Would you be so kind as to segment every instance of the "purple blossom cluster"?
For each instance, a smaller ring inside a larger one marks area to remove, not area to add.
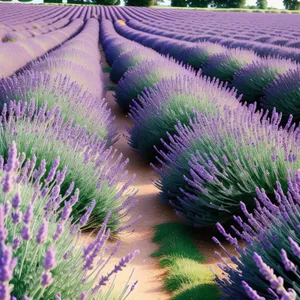
[[[106,217],[101,228],[93,240],[84,246],[78,247],[80,234],[79,227],[72,225],[71,213],[79,199],[80,191],[72,186],[66,194],[60,194],[63,181],[58,170],[60,158],[54,160],[51,171],[47,176],[45,183],[40,179],[46,175],[45,163],[44,159],[38,166],[34,158],[27,160],[25,155],[17,152],[16,143],[12,142],[9,148],[7,163],[2,165],[0,170],[1,182],[0,225],[0,300],[15,299],[103,299],[107,292],[103,289],[105,285],[110,285],[112,277],[121,271],[140,252],[137,250],[120,259],[119,263],[105,275],[103,268],[120,248],[120,242],[115,245],[109,253],[109,249],[106,245],[110,232],[107,226],[110,216],[110,212]],[[135,289],[136,283],[126,285],[120,295],[120,299],[125,299]],[[94,200],[80,220],[80,225],[84,226],[95,207]],[[47,192],[43,192],[46,184]],[[63,205],[62,200],[68,198]]]
[[[144,30],[144,26],[139,27],[140,22],[135,20],[127,22],[124,27],[116,22],[115,27],[118,33],[127,38],[138,42],[145,46],[153,49],[160,53],[171,56],[180,61],[188,64],[199,70],[201,66],[202,73],[211,77],[216,77],[223,81],[227,81],[239,90],[240,93],[244,95],[244,100],[250,102],[259,102],[264,95],[264,90],[268,84],[278,78],[278,76],[299,68],[298,64],[288,59],[279,58],[280,54],[267,53],[261,56],[269,56],[261,58],[250,48],[246,48],[241,45],[229,45],[221,44],[215,39],[210,42],[204,41],[199,42],[183,41],[180,38],[176,39],[151,33],[153,31]],[[271,55],[276,55],[276,59]],[[146,25],[146,28],[150,27]]]
[[[234,246],[237,252],[236,256],[230,254],[218,239],[214,237],[213,239],[225,251],[232,263],[232,265],[224,261],[219,266],[226,275],[224,279],[216,277],[216,281],[220,286],[225,295],[224,298],[229,299],[242,299],[249,298],[254,300],[273,299],[285,299],[294,300],[298,298],[300,293],[299,267],[300,263],[300,244],[299,235],[300,213],[300,205],[299,198],[300,188],[299,184],[300,174],[298,170],[292,178],[290,172],[287,179],[288,187],[288,192],[284,193],[282,185],[278,182],[276,184],[276,189],[273,194],[269,194],[263,189],[257,188],[255,201],[256,207],[252,213],[249,212],[245,204],[241,201],[241,209],[244,217],[236,216],[234,218],[238,226],[232,226],[232,231],[236,234],[234,236],[226,231],[220,223],[217,223],[217,228],[230,244]],[[243,245],[239,243],[237,238],[242,239]],[[216,253],[220,258],[220,253]]]
[[[69,38],[76,33],[83,25],[83,21],[79,19],[73,21],[65,27],[45,34],[36,36],[29,39],[17,41],[13,43],[0,43],[0,78],[9,76],[20,69],[33,60],[43,55],[48,51],[58,46]]]
[[[27,101],[34,99],[41,105],[46,101],[49,108],[57,105],[68,118],[74,117],[74,124],[86,125],[89,132],[97,131],[100,137],[107,140],[109,145],[115,142],[117,136],[116,132],[116,128],[112,123],[114,119],[111,114],[103,97],[104,93],[104,87],[100,63],[100,55],[98,49],[98,40],[99,24],[96,19],[90,19],[80,33],[47,56],[40,60],[31,64],[28,69],[19,74],[12,77],[1,80],[0,96],[2,108],[4,103],[8,103],[10,100]],[[85,48],[87,44],[89,48]]]
[[[277,181],[281,183],[283,187],[287,186],[287,174],[290,169],[293,175],[299,167],[299,129],[291,125],[291,118],[285,128],[280,127],[280,116],[275,111],[269,119],[267,113],[255,113],[256,107],[252,106],[251,108],[241,107],[234,109],[227,108],[211,116],[200,113],[187,125],[179,123],[176,127],[176,134],[169,137],[169,141],[162,142],[166,149],[159,151],[159,160],[163,167],[155,167],[160,176],[160,180],[156,183],[161,192],[162,199],[174,206],[178,215],[188,222],[196,226],[210,226],[217,222],[224,223],[231,221],[233,215],[239,212],[240,207],[239,203],[241,199],[248,205],[250,209],[254,207],[254,196],[256,187],[264,188],[267,194],[272,193],[273,187]]]
[[[300,55],[299,42],[300,32],[294,28],[299,25],[299,20],[297,16],[277,15],[242,14],[235,14],[235,18],[231,18],[230,14],[216,12],[211,14],[203,12],[194,12],[194,17],[192,12],[185,12],[181,11],[175,16],[174,11],[172,17],[168,18],[157,16],[155,19],[150,12],[151,17],[144,16],[139,20],[137,15],[126,24],[140,32],[144,32],[161,37],[165,37],[179,41],[192,42],[207,41],[220,44],[232,48],[241,48],[254,51],[259,55],[263,57],[268,55],[279,56],[295,60],[300,62]],[[242,24],[234,25],[234,20],[240,18]],[[274,24],[278,24],[278,29],[274,28]],[[269,28],[266,28],[266,23],[269,23]],[[239,28],[243,25],[243,29]]]
[[[136,191],[129,188],[135,177],[127,178],[128,173],[125,169],[128,163],[128,159],[124,160],[122,154],[117,154],[116,150],[111,147],[107,148],[107,144],[105,140],[98,138],[96,134],[88,134],[85,127],[73,125],[73,118],[66,120],[57,106],[47,111],[47,102],[40,108],[33,102],[11,102],[9,106],[4,105],[2,113],[2,120],[3,126],[0,130],[2,135],[2,145],[0,149],[1,154],[6,155],[7,147],[13,139],[16,142],[21,151],[30,155],[40,162],[42,157],[56,161],[54,165],[42,164],[47,176],[44,180],[46,185],[43,193],[49,193],[47,184],[53,177],[53,173],[59,168],[55,158],[60,156],[61,166],[56,173],[56,183],[60,182],[62,190],[69,191],[70,185],[82,191],[72,213],[75,223],[79,223],[82,216],[87,206],[91,204],[92,200],[96,201],[95,207],[90,217],[85,223],[85,228],[100,228],[108,211],[112,212],[108,225],[112,230],[117,231],[127,228],[137,220],[129,221],[129,225],[125,221],[129,213],[135,206],[138,200],[134,199]],[[58,185],[52,189],[54,194],[59,194],[60,189]],[[43,178],[40,171],[34,174],[34,178]],[[67,173],[67,169],[72,170]]]
[[[181,124],[189,125],[191,118],[196,117],[196,111],[201,112],[208,115],[217,113],[218,109],[221,110],[224,106],[234,108],[239,107],[239,100],[234,89],[229,89],[226,85],[215,79],[211,80],[206,77],[198,77],[178,74],[180,75],[170,79],[165,78],[151,89],[147,89],[138,99],[138,101],[134,101],[130,111],[129,115],[134,125],[129,134],[129,143],[132,148],[138,151],[141,156],[146,160],[154,161],[156,155],[158,150],[166,149],[162,140],[167,141],[168,136],[176,133],[175,127],[180,120]]]

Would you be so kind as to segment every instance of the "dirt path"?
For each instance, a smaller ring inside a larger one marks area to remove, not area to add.
[[[158,300],[171,299],[170,294],[163,290],[163,275],[165,271],[158,264],[158,259],[151,258],[149,255],[158,249],[158,245],[152,243],[152,239],[154,231],[153,226],[163,223],[175,221],[178,222],[177,217],[169,205],[161,203],[158,196],[159,190],[153,185],[152,181],[157,178],[156,172],[148,165],[143,162],[138,155],[130,148],[124,135],[126,135],[126,128],[130,128],[132,124],[130,120],[119,108],[113,97],[114,91],[106,91],[106,98],[109,107],[116,118],[115,123],[118,127],[120,138],[114,147],[124,154],[124,158],[128,157],[130,161],[127,167],[130,175],[136,174],[136,179],[132,186],[139,190],[137,197],[139,202],[133,211],[131,216],[134,218],[142,214],[142,218],[134,226],[135,231],[119,234],[122,241],[121,247],[113,259],[109,262],[109,268],[113,267],[120,259],[136,249],[140,249],[140,254],[132,261],[128,267],[118,274],[116,281],[116,287],[122,288],[128,280],[133,268],[135,269],[133,279],[139,281],[135,290],[128,299],[141,300]],[[219,274],[221,273],[216,266],[218,260],[214,253],[217,248],[211,241],[212,231],[202,230],[195,230],[195,242],[202,254],[207,256],[206,264],[212,265],[214,270]],[[115,85],[109,78],[109,73],[104,73],[104,79],[107,87]],[[101,50],[102,64],[103,68],[108,67],[107,63],[104,59],[105,55]],[[90,239],[85,234],[84,238]]]
[[[152,242],[153,230],[152,226],[165,222],[175,221],[176,217],[168,205],[160,203],[158,196],[159,191],[151,182],[158,177],[156,173],[149,165],[142,162],[138,154],[131,150],[124,135],[127,128],[133,126],[128,117],[124,115],[115,101],[113,95],[114,91],[106,91],[106,97],[109,107],[112,111],[112,114],[116,116],[115,124],[118,125],[118,131],[120,138],[114,147],[124,154],[124,158],[128,157],[130,161],[127,167],[130,175],[136,174],[136,179],[132,186],[139,190],[137,196],[139,202],[131,214],[133,218],[142,215],[141,219],[134,227],[134,232],[126,233],[120,235],[122,242],[120,249],[110,264],[116,263],[121,257],[125,256],[130,252],[139,249],[140,253],[131,263],[128,267],[117,276],[117,284],[125,284],[133,268],[135,268],[134,279],[140,281],[130,299],[141,300],[157,300],[170,299],[169,295],[163,291],[163,285],[162,276],[164,272],[158,265],[158,260],[150,257],[150,254],[157,249],[157,245]],[[115,84],[109,80],[109,73],[104,73],[105,85],[110,86]],[[102,68],[109,67],[104,59],[105,55],[101,50],[102,64]]]

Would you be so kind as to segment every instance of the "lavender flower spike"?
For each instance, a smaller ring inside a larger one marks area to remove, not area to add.
[[[47,251],[45,257],[43,264],[45,270],[48,271],[49,271],[55,268],[56,264],[55,257],[55,251],[53,246],[50,246]]]

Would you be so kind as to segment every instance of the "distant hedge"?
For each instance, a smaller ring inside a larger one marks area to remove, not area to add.
[[[148,7],[152,6],[156,4],[156,1],[154,0],[125,0],[125,5],[128,6],[139,6]]]

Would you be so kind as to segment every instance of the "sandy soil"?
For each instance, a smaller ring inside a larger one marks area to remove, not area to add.
[[[108,267],[112,267],[122,257],[136,249],[140,249],[140,254],[135,258],[127,268],[118,275],[116,280],[118,288],[124,286],[133,268],[135,269],[132,281],[137,280],[140,281],[130,299],[139,300],[156,300],[171,299],[170,295],[163,290],[163,275],[165,271],[158,266],[158,259],[151,258],[149,255],[157,249],[158,245],[152,243],[153,232],[153,226],[159,224],[178,220],[174,212],[171,207],[160,202],[158,195],[159,191],[155,187],[152,182],[157,178],[156,172],[148,165],[141,161],[137,153],[130,149],[125,136],[127,128],[132,126],[131,122],[128,117],[121,112],[113,97],[113,91],[107,91],[106,96],[109,106],[116,117],[116,123],[119,129],[120,139],[115,145],[117,149],[130,159],[128,169],[131,175],[136,173],[136,179],[132,186],[139,190],[137,197],[139,202],[132,214],[132,218],[142,215],[142,219],[134,226],[134,230],[120,235],[122,242],[121,248],[111,261]],[[213,252],[219,248],[211,241],[212,232],[205,230],[197,230],[195,233],[195,242],[199,247],[199,251],[207,256],[205,263],[212,266],[215,272],[221,274],[216,264],[219,261]],[[109,79],[109,73],[104,73],[104,79],[108,87],[114,85]],[[102,67],[107,67],[107,63],[102,61]],[[103,51],[100,56],[105,57]],[[91,239],[85,235],[84,238]]]

